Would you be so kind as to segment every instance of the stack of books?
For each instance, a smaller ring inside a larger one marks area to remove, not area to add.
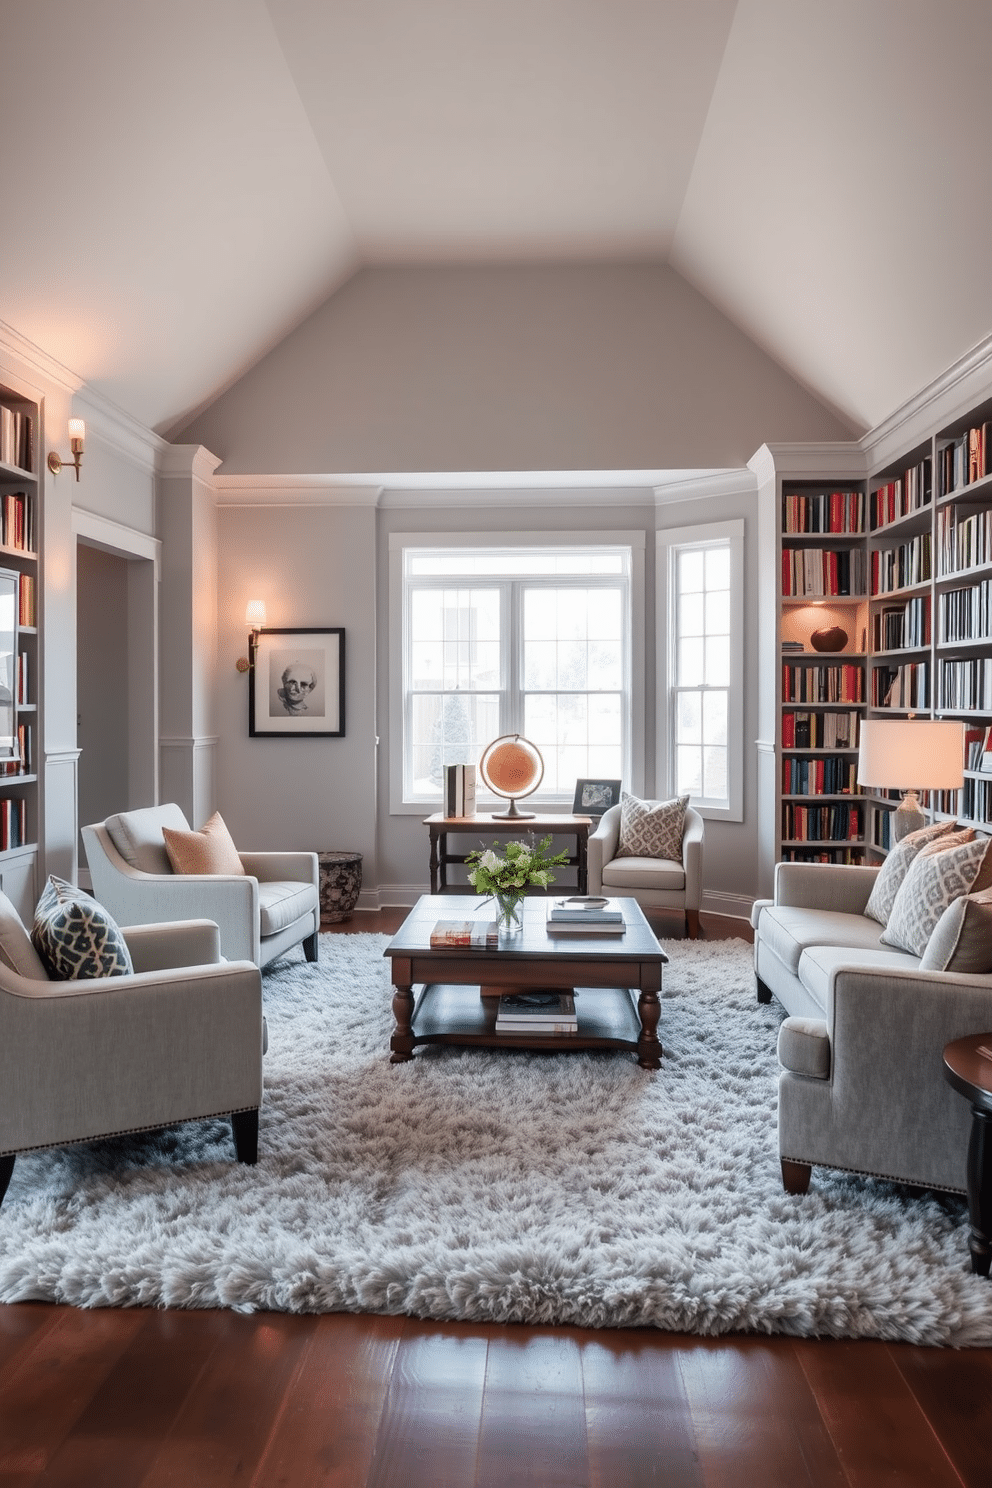
[[[435,923],[430,935],[430,948],[459,947],[469,947],[481,949],[497,949],[499,945],[498,925],[496,921],[468,920],[440,920]]]
[[[549,934],[580,934],[591,933],[623,935],[625,926],[622,910],[616,900],[592,896],[574,896],[570,898],[550,900],[547,913],[547,929]]]
[[[573,993],[534,989],[504,994],[500,998],[495,1025],[496,1033],[518,1033],[558,1034],[577,1033],[578,1023]]]
[[[444,774],[444,816],[449,817],[463,817],[476,815],[476,766],[467,764],[445,765]]]

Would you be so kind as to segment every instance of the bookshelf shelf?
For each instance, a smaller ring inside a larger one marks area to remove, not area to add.
[[[38,700],[42,697],[38,614],[42,508],[39,472],[41,444],[41,406],[13,387],[0,385],[0,564],[13,587],[16,612],[12,652],[0,658],[0,715],[5,719],[0,732],[0,861],[4,862],[3,889],[21,908],[35,905],[38,849],[41,829],[41,785],[36,764],[41,738],[41,716]],[[22,773],[6,773],[14,761],[19,761]]]

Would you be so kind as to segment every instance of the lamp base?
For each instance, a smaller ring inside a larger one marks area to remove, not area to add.
[[[926,825],[926,819],[921,809],[916,790],[909,790],[904,793],[902,800],[893,815],[892,824],[893,840],[897,842],[910,833],[921,829]]]

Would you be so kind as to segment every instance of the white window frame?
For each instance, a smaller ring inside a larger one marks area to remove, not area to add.
[[[744,695],[744,522],[742,518],[656,532],[656,584],[658,628],[656,691],[656,774],[658,794],[674,795],[675,789],[674,707],[676,668],[675,648],[677,637],[675,562],[680,551],[730,543],[731,642],[728,733],[728,800],[724,805],[693,798],[690,804],[705,818],[742,822],[744,818],[743,786],[744,774],[743,733]]]
[[[388,740],[391,815],[424,815],[426,810],[439,810],[440,801],[425,798],[411,799],[405,795],[404,749],[406,728],[405,665],[405,554],[410,549],[435,550],[447,547],[474,550],[488,547],[505,549],[624,548],[629,550],[629,614],[630,638],[625,688],[629,700],[628,757],[622,766],[623,785],[636,793],[644,790],[644,567],[646,535],[643,531],[530,532],[392,533],[389,537],[389,723]],[[568,813],[571,809],[572,796],[544,794],[540,790],[527,799],[532,808]],[[501,809],[506,803],[480,791],[479,809]],[[478,575],[477,583],[486,584],[486,575]]]

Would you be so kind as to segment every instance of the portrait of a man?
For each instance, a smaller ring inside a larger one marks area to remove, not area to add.
[[[268,627],[258,632],[249,670],[249,736],[254,737],[343,737],[345,729],[345,632],[342,627],[294,628]]]
[[[273,649],[270,662],[270,686],[274,691],[269,710],[273,716],[308,717],[323,718],[325,710],[323,679],[324,653],[305,651],[291,653]]]

